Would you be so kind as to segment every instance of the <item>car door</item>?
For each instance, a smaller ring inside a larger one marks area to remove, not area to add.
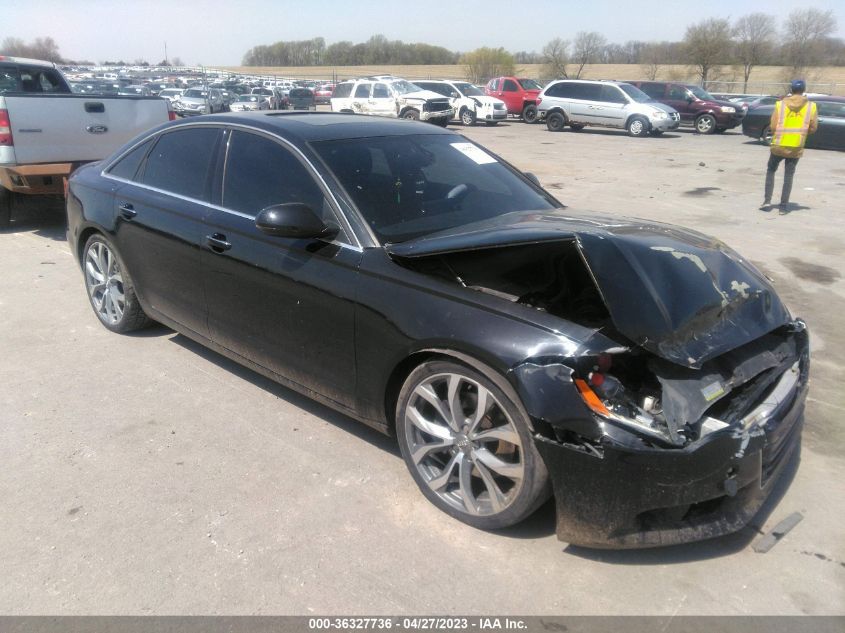
[[[570,86],[569,91],[571,95],[570,108],[570,120],[577,123],[592,125],[602,124],[598,109],[601,105],[600,99],[601,93],[601,85],[589,83],[581,83],[573,82]]]
[[[679,112],[682,123],[687,123],[691,124],[694,120],[694,109],[692,106],[693,101],[687,88],[681,85],[669,84],[666,91],[666,96],[664,103],[673,107]]]
[[[358,113],[371,114],[370,99],[372,84],[371,82],[361,82],[356,85],[352,97],[351,104],[352,110]]]
[[[123,186],[116,192],[115,201],[117,218],[115,241],[142,299],[155,312],[204,337],[208,334],[200,250],[205,218],[209,211],[212,164],[223,130],[216,126],[200,125],[178,128],[159,134],[138,169],[131,173],[119,161],[106,175],[124,182]]]
[[[807,137],[806,147],[814,147],[832,149],[845,150],[845,102],[821,101],[816,101],[818,117],[818,130]]]
[[[384,82],[377,82],[372,85],[372,90],[369,103],[371,113],[381,116],[396,117],[398,113],[396,105],[396,99],[392,94],[389,87]]]
[[[601,90],[599,100],[601,105],[596,111],[596,115],[602,122],[600,124],[616,128],[620,128],[624,127],[628,112],[627,107],[628,101],[621,89],[614,85],[609,84],[601,85]]]
[[[509,112],[518,113],[522,113],[523,100],[522,93],[515,80],[505,78],[501,83],[501,92],[496,96],[505,102]]]
[[[333,241],[274,237],[257,230],[254,216],[266,206],[294,202],[306,203],[328,221],[342,226],[328,195],[311,168],[291,146],[274,137],[257,131],[233,130],[228,138],[226,156],[220,179],[220,208],[207,217],[202,257],[205,269],[205,289],[209,310],[209,328],[213,342],[281,376],[347,406],[352,406],[355,383],[354,348],[354,302],[361,252],[343,229]]]

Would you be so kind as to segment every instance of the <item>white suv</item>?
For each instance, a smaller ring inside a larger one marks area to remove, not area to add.
[[[500,121],[506,120],[508,112],[504,101],[487,95],[477,87],[467,82],[447,80],[426,80],[413,82],[418,86],[450,98],[455,114],[455,119],[468,126],[474,125],[478,121],[483,121],[489,126],[495,125]]]
[[[615,81],[559,80],[547,85],[537,98],[539,117],[545,121],[550,131],[562,131],[566,125],[576,131],[586,126],[597,126],[626,129],[631,136],[640,137],[661,134],[667,130],[676,129],[680,124],[680,115],[674,108],[653,100],[646,94],[631,84]]]
[[[427,121],[446,127],[454,113],[448,98],[436,93],[421,88],[403,79],[388,77],[379,77],[343,82],[337,85],[330,100],[332,112],[350,112],[371,115]]]

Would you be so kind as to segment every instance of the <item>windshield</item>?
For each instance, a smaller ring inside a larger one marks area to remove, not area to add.
[[[484,93],[475,86],[469,83],[461,82],[457,82],[453,85],[465,96],[485,96]]]
[[[391,85],[398,94],[404,94],[412,92],[417,92],[421,90],[418,86],[407,81],[403,80],[398,80],[396,81],[390,82]]]
[[[190,89],[185,91],[184,96],[190,98],[204,98],[207,96],[207,92],[202,90],[196,89]]]
[[[255,96],[245,95],[247,96],[240,96],[237,101],[244,102],[257,102],[259,97]]]
[[[402,242],[416,237],[498,216],[514,211],[545,210],[560,207],[554,199],[539,192],[511,169],[481,148],[456,135],[419,135],[371,137],[317,142],[312,145],[346,190],[381,243]]]
[[[521,87],[525,90],[542,90],[542,87],[539,83],[532,79],[526,78],[518,78],[517,80]]]
[[[630,84],[623,84],[618,85],[619,88],[635,101],[642,103],[652,101],[652,98],[642,91],[636,87]]]
[[[701,87],[695,86],[687,86],[688,90],[699,99],[704,100],[715,100],[713,96]]]

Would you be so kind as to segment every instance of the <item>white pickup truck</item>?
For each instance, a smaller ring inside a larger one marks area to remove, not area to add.
[[[0,228],[8,226],[14,209],[26,195],[64,195],[64,179],[79,164],[102,159],[143,131],[175,118],[168,101],[157,97],[116,96],[72,94],[68,83],[54,64],[37,60],[0,56]]]

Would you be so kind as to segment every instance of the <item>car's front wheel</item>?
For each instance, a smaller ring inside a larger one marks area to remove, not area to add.
[[[640,117],[634,117],[628,122],[627,130],[630,135],[634,137],[643,137],[649,135],[649,125],[646,120]]]
[[[87,240],[83,253],[83,267],[86,287],[91,305],[100,322],[111,331],[123,333],[147,327],[151,321],[144,312],[139,302],[131,279],[115,247],[102,234],[94,234]]]
[[[468,108],[464,108],[461,110],[460,117],[461,123],[466,126],[471,126],[475,125],[476,119],[476,113]]]
[[[461,364],[445,361],[429,361],[416,368],[406,380],[399,395],[396,413],[396,431],[402,455],[413,477],[425,496],[442,511],[470,525],[483,529],[497,529],[516,524],[530,515],[549,497],[548,472],[533,443],[527,417],[512,390],[505,391],[486,375]]]
[[[419,112],[414,109],[408,109],[402,114],[402,118],[410,120],[419,120],[420,116]]]
[[[772,133],[771,126],[765,126],[760,135],[759,139],[763,144],[767,145],[771,145],[773,135]]]
[[[536,104],[527,104],[524,108],[522,112],[522,117],[524,122],[531,124],[536,122],[538,118],[538,110]]]
[[[715,132],[716,126],[716,120],[711,114],[704,114],[695,119],[694,126],[696,131],[701,134],[710,134]]]

